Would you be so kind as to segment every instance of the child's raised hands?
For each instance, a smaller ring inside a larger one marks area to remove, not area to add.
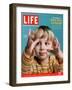
[[[34,40],[34,33],[31,31],[29,31],[28,38],[27,49],[26,47],[27,54],[32,55],[35,47],[36,45],[39,41],[39,39]]]

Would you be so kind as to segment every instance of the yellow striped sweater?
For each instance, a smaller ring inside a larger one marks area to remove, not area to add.
[[[24,53],[22,57],[22,74],[31,74],[44,73],[49,73],[62,72],[63,70],[63,64],[59,64],[59,63],[55,56],[53,55],[52,54],[48,60],[48,63],[44,65],[40,65],[34,57],[31,57],[25,53]]]

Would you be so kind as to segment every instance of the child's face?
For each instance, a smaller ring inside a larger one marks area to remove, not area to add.
[[[37,57],[42,60],[45,59],[47,59],[49,54],[50,50],[53,50],[52,41],[48,40],[48,42],[46,39],[42,38],[43,39],[40,39],[35,48],[35,52]]]

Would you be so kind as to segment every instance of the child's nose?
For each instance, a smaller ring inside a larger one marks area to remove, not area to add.
[[[41,42],[40,49],[42,49],[42,51],[45,47],[46,46],[42,43]]]

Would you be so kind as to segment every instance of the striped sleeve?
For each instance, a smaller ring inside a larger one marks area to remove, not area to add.
[[[22,55],[22,73],[27,74],[31,74],[33,70],[32,66],[33,62],[33,61],[32,57],[31,57],[25,53]]]
[[[54,72],[59,72],[60,71],[59,68],[60,67],[58,61],[54,55],[53,54],[50,58],[50,62],[52,63],[53,71]]]

